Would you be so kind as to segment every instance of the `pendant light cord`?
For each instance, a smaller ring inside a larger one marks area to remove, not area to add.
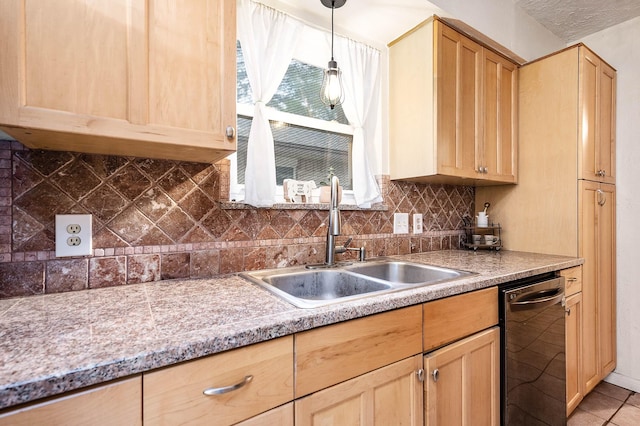
[[[331,24],[331,37],[332,35],[331,42],[331,60],[334,61],[334,18],[335,2],[336,1],[332,0],[332,4],[331,11],[332,9]]]

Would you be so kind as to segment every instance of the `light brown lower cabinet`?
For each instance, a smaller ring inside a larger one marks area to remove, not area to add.
[[[318,328],[144,373],[140,376],[111,383],[0,414],[0,425],[104,425],[108,424],[145,425],[221,425],[240,424],[244,426],[269,425],[433,425],[497,425],[499,421],[499,334],[497,324],[497,288],[493,287]]]
[[[142,424],[142,389],[141,376],[130,378],[95,387],[89,389],[10,411],[0,414],[0,426],[31,426],[35,425],[62,426],[78,426],[93,425],[97,426],[118,425],[129,425],[133,426]]]
[[[579,220],[581,235],[578,255],[584,258],[582,281],[582,345],[582,371],[585,394],[589,392],[615,368],[616,364],[616,225],[615,217],[616,209],[616,196],[615,185],[586,181],[579,181],[579,197],[580,205]]]
[[[424,407],[425,425],[499,425],[500,421],[500,361],[499,350],[500,344],[499,327],[494,327],[441,348],[424,356],[425,381],[424,390]]]
[[[582,359],[581,355],[582,339],[582,292],[578,292],[568,297],[565,304],[566,316],[565,320],[566,360],[566,369],[567,417],[572,413],[584,397],[584,384],[582,380]]]
[[[333,386],[295,401],[295,426],[320,425],[422,425],[423,389],[421,378],[422,364],[422,355],[416,355]]]
[[[263,413],[244,421],[237,423],[237,425],[244,426],[263,426],[267,425],[288,426],[294,426],[294,402],[290,402],[286,404]]]
[[[418,354],[422,352],[422,306],[416,305],[313,329],[295,334],[295,397],[299,398],[307,395]]]

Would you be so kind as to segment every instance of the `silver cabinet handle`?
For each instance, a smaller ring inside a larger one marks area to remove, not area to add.
[[[566,280],[569,282],[576,282],[578,279],[575,277],[568,277]]]
[[[235,128],[232,126],[227,126],[226,129],[225,134],[228,139],[233,139],[235,136]]]
[[[604,206],[606,202],[606,196],[603,190],[598,189],[597,191],[598,199],[597,201],[600,206]]]
[[[246,375],[242,381],[236,384],[228,386],[215,388],[210,388],[203,390],[203,394],[208,396],[225,394],[241,388],[252,381],[253,377],[252,375]]]
[[[418,369],[416,372],[417,377],[420,382],[424,382],[424,370],[422,369]]]
[[[432,373],[432,375],[434,382],[437,382],[439,378],[439,371],[438,369],[434,369]]]
[[[565,311],[569,317],[571,314],[571,308],[566,308]]]

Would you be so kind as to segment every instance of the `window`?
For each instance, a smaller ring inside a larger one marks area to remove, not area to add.
[[[332,52],[331,33],[315,28],[279,11],[249,0],[239,0],[238,14],[237,75],[238,152],[232,156],[230,183],[232,200],[244,200],[251,205],[268,207],[283,202],[281,181],[290,176],[300,180],[313,180],[317,186],[326,183],[330,174],[338,175],[344,189],[342,202],[366,208],[383,200],[374,173],[380,164],[377,150],[381,145],[381,63],[379,50],[344,37],[335,37],[335,55],[342,65],[346,99],[344,105],[331,109],[322,104],[319,93],[324,69]],[[268,104],[254,104],[247,72],[261,84],[259,97],[268,96]],[[260,123],[252,114],[260,110]],[[252,61],[242,56],[250,52]],[[239,43],[246,43],[242,50]]]
[[[276,93],[267,105],[274,141],[277,183],[280,195],[283,179],[312,180],[319,186],[327,184],[329,171],[339,177],[342,188],[347,191],[352,189],[351,145],[353,131],[340,105],[332,110],[321,103],[319,95],[323,72],[322,68],[293,59]],[[237,47],[237,75],[238,147],[236,155],[235,182],[232,176],[232,194],[240,198],[246,165],[247,145],[253,111],[252,95],[239,41]]]

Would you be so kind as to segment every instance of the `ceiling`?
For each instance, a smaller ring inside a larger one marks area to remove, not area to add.
[[[634,18],[640,15],[640,0],[501,0],[506,2],[511,1],[522,9],[542,25],[566,43],[576,41],[585,36]],[[362,41],[367,41],[380,47],[385,45],[433,14],[448,16],[445,12],[428,0],[347,0],[345,5],[335,11],[335,28],[337,33],[358,38]],[[318,0],[257,0],[278,9],[293,14],[309,22],[313,22],[326,28],[330,27],[331,12]],[[438,4],[447,4],[441,0]]]
[[[388,43],[406,32],[408,28],[412,28],[434,14],[442,14],[442,10],[427,0],[346,0],[345,4],[334,12],[335,33],[354,38],[380,48],[385,47]],[[297,17],[326,29],[331,27],[331,11],[321,3],[321,0],[254,0]]]
[[[566,42],[572,42],[591,34],[634,18],[640,15],[640,1],[635,0],[524,0],[513,0],[515,4],[522,8],[528,14],[551,32]]]

